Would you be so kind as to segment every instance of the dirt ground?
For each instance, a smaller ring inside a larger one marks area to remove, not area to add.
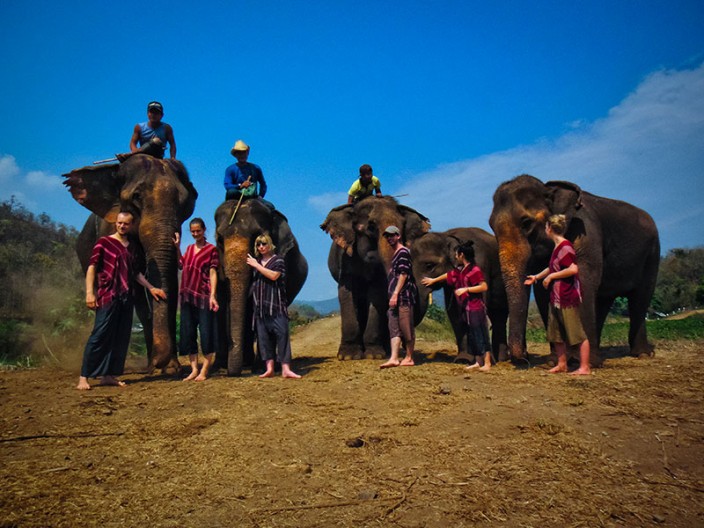
[[[126,375],[127,388],[102,387],[83,393],[75,391],[79,358],[72,367],[0,372],[2,435],[0,439],[0,527],[148,526],[181,527],[230,527],[388,526],[411,527],[488,526],[515,527],[704,526],[704,342],[657,343],[656,357],[647,361],[626,357],[622,349],[608,349],[606,365],[588,379],[546,374],[546,346],[534,346],[531,369],[500,365],[488,373],[470,372],[452,362],[454,346],[445,342],[418,342],[418,366],[379,370],[380,361],[338,362],[336,355],[340,319],[331,316],[298,330],[293,338],[294,368],[303,375],[302,380],[231,378],[219,373],[202,384],[134,373]]]

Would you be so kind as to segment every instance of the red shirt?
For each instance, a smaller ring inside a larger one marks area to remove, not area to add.
[[[461,269],[459,267],[449,271],[447,274],[447,284],[454,289],[477,286],[485,280],[481,269],[476,265],[472,267],[468,265]],[[484,309],[483,293],[466,293],[459,297],[460,306],[464,306],[466,311],[476,311]]]
[[[118,240],[112,237],[107,236],[99,239],[93,249],[89,263],[96,268],[98,287],[96,297],[97,307],[104,308],[108,306],[115,300],[130,295],[130,285],[132,278],[132,270],[134,262],[133,243],[126,247]]]
[[[566,308],[579,306],[582,300],[580,284],[577,273],[573,276],[561,279],[557,279],[551,282],[550,301],[556,308]],[[576,262],[576,255],[573,245],[567,240],[565,240],[554,248],[550,261],[549,268],[550,273],[554,273],[562,270],[568,268],[571,264]]]
[[[213,244],[207,243],[196,253],[196,245],[192,244],[187,247],[186,252],[181,258],[179,265],[182,269],[180,292],[179,296],[181,303],[187,302],[202,309],[209,309],[209,300],[211,291],[210,284],[210,269],[216,269],[219,265],[219,257],[217,249]]]

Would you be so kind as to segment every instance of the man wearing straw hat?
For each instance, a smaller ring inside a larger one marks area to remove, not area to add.
[[[261,169],[258,165],[248,162],[250,147],[243,141],[238,139],[231,150],[231,155],[237,159],[237,163],[231,165],[225,170],[224,186],[226,190],[226,200],[237,199],[241,196],[249,197],[251,196],[263,198],[267,190],[267,185]]]

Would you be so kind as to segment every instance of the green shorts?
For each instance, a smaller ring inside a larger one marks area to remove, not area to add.
[[[547,331],[547,340],[552,343],[566,343],[571,346],[580,344],[587,339],[581,320],[579,309],[578,307],[564,308],[557,308],[551,304],[549,307]]]

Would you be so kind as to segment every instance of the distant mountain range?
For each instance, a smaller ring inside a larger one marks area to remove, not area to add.
[[[293,306],[304,305],[309,306],[316,310],[319,314],[324,316],[335,312],[339,312],[339,302],[337,298],[330,299],[319,301],[312,301],[298,300],[294,301]]]
[[[295,300],[293,304],[295,306],[306,305],[311,307],[317,311],[320,315],[325,316],[334,313],[339,313],[339,302],[337,298],[326,299],[328,300],[316,301]],[[441,290],[434,292],[433,297],[433,302],[434,302],[444,309],[444,297]]]

